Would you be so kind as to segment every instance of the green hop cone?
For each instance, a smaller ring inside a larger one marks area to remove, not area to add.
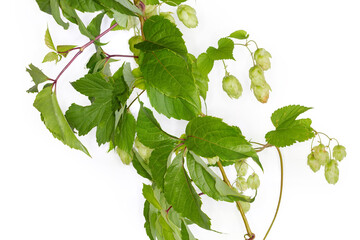
[[[344,146],[340,145],[336,145],[333,149],[333,155],[336,160],[341,161],[345,158],[346,154],[346,148]]]
[[[329,160],[329,154],[326,150],[324,145],[323,144],[319,144],[318,146],[313,147],[313,150],[314,158],[319,161],[320,164],[324,166]]]
[[[216,156],[212,158],[207,158],[208,164],[213,165],[214,165],[219,161],[219,157],[217,156]]]
[[[254,65],[256,66],[251,67],[249,71],[249,77],[251,81],[251,84],[255,86],[265,86],[266,84],[264,73],[263,69],[258,65]]]
[[[153,150],[154,149],[151,149],[147,147],[140,142],[138,138],[136,138],[135,141],[135,146],[137,149],[139,154],[143,159],[147,164],[148,162],[150,157]]]
[[[262,103],[266,103],[268,101],[271,89],[271,88],[268,83],[265,82],[264,86],[261,86],[251,85],[251,89],[252,89],[257,100]]]
[[[119,156],[121,160],[124,164],[128,165],[132,162],[133,158],[133,152],[132,152],[129,154],[128,152],[121,150],[123,149],[117,148],[116,147],[116,151]]]
[[[246,180],[242,177],[238,177],[236,180],[236,186],[238,190],[242,192],[247,190],[248,189],[248,185]]]
[[[313,153],[310,153],[307,158],[308,159],[307,162],[308,166],[310,167],[313,172],[317,172],[320,169],[321,165],[319,161],[315,158]]]
[[[329,184],[336,184],[339,178],[339,172],[338,165],[336,160],[330,160],[325,166],[325,177],[326,179]]]
[[[254,58],[257,64],[258,65],[265,71],[269,69],[270,69],[271,65],[270,58],[271,58],[271,54],[264,49],[262,48],[260,48],[256,50],[254,54]]]
[[[128,42],[130,51],[135,55],[133,56],[139,56],[140,54],[140,50],[136,48],[135,49],[135,45],[143,41],[142,37],[140,36],[134,36],[130,38]]]
[[[236,77],[232,75],[228,75],[223,78],[222,83],[223,90],[227,93],[230,98],[234,98],[237,99],[242,95],[243,89],[239,81]]]
[[[240,160],[235,163],[235,167],[237,174],[237,176],[245,176],[247,173],[248,168],[248,164],[246,163],[245,158],[244,160]]]
[[[246,213],[250,210],[250,206],[251,206],[249,202],[244,202],[240,201],[240,204],[244,212],[245,213]]]
[[[183,4],[177,8],[177,14],[179,19],[185,26],[189,28],[193,28],[197,27],[198,23],[198,19],[197,18],[195,9],[187,5]]]
[[[160,16],[162,16],[166,19],[173,23],[174,24],[175,24],[175,20],[173,16],[172,17],[172,12],[162,12],[161,11]]]
[[[248,187],[255,190],[259,188],[258,187],[260,186],[260,181],[259,176],[255,173],[254,173],[248,177],[247,182]]]

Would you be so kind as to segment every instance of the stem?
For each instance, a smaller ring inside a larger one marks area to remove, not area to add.
[[[136,98],[131,102],[127,108],[129,110],[132,104],[146,91],[144,90],[139,93],[141,94],[138,94]]]
[[[106,54],[107,56],[107,58],[119,57],[124,58],[122,57],[133,58],[138,58],[138,56],[130,55],[122,55],[116,54],[112,55]]]
[[[264,238],[264,240],[265,240],[269,233],[275,221],[279,210],[282,197],[283,185],[283,158],[280,150],[277,146],[276,148],[279,155],[280,163],[281,174],[280,187],[280,192],[279,196],[278,203],[274,217],[270,226]]]
[[[239,201],[237,201],[236,204],[239,211],[241,215],[246,228],[247,234],[244,236],[248,236],[250,240],[255,238],[255,234],[251,232],[250,226],[241,205]],[[222,165],[220,161],[218,161],[217,164],[220,170],[223,177],[223,181],[231,188],[233,188],[228,178]]]

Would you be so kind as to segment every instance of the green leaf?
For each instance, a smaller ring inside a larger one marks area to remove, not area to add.
[[[182,34],[176,26],[176,25],[172,23],[168,20],[161,16],[155,15],[146,20],[144,24],[143,29],[145,40],[142,42],[135,45],[135,47],[143,51],[154,51],[164,49],[169,49],[183,56],[187,55],[187,49],[184,41],[182,37]]]
[[[223,38],[218,41],[218,49],[214,48],[215,47],[210,47],[207,49],[207,53],[210,58],[214,60],[231,59],[235,60],[234,59],[233,55],[234,43],[231,39],[227,38]]]
[[[73,83],[72,81],[72,86],[80,93],[89,97],[102,98],[109,98],[112,96],[113,92],[113,86],[107,81],[103,78],[101,74],[88,74]]]
[[[186,128],[186,133],[187,137],[185,143],[189,150],[203,157],[210,158],[217,156],[222,160],[235,162],[238,159],[251,157],[260,167],[262,170],[262,166],[256,153],[256,152],[242,134],[239,128],[228,125],[218,118],[208,116],[204,117],[197,117],[189,122]]]
[[[57,53],[63,56],[63,57],[67,57],[67,56],[69,52],[69,50],[73,49],[74,48],[78,46],[75,45],[58,45],[56,49]]]
[[[97,2],[109,9],[113,9],[119,12],[127,15],[136,16],[136,14],[143,16],[141,15],[143,15],[140,9],[139,9],[134,5],[127,0],[96,0],[96,2]]]
[[[54,61],[58,62],[59,58],[59,55],[55,52],[48,52],[50,53],[46,54],[42,62],[42,63]]]
[[[254,200],[249,197],[243,195],[232,189],[221,179],[206,165],[202,159],[190,151],[187,155],[187,164],[188,168],[191,178],[201,191],[212,198],[218,200],[230,202],[239,201],[244,201],[249,202]]]
[[[130,112],[126,111],[122,116],[115,130],[114,143],[117,147],[126,152],[129,154],[132,152],[135,137],[136,121],[132,114]]]
[[[187,226],[184,220],[182,220],[181,223],[181,240],[196,240],[195,238],[188,227]]]
[[[184,217],[189,219],[201,227],[205,229],[210,229],[210,219],[205,213],[201,211],[201,201],[198,195],[193,187],[184,167],[183,164],[182,152],[176,156],[166,173],[164,187],[164,191],[166,199],[171,206],[179,213]]]
[[[151,175],[153,176],[154,183],[155,182],[159,188],[163,189],[164,181],[164,177],[166,173],[169,160],[170,160],[171,154],[175,148],[175,144],[167,143],[162,146],[158,147],[153,150],[149,159],[149,167],[151,171]]]
[[[155,88],[156,90],[170,98],[179,98],[189,103],[200,112],[201,107],[199,95],[194,78],[192,75],[190,67],[184,58],[172,51],[164,49],[154,52],[148,52],[144,53],[141,62],[140,68],[145,80],[147,90],[151,87]],[[153,104],[155,109],[160,108]],[[150,98],[152,95],[149,95]]]
[[[144,0],[143,2],[147,5],[155,5],[159,4],[159,0]]]
[[[112,25],[116,22],[120,28],[121,29],[125,29],[127,27],[128,23],[129,16],[125,14],[119,13],[121,12],[114,11],[113,18],[114,16],[114,21],[116,21],[111,24]]]
[[[138,114],[136,131],[140,142],[146,146],[153,149],[157,148],[162,146],[176,143],[176,138],[167,133],[163,131],[160,125],[154,117],[152,111],[141,104],[140,109]]]
[[[101,31],[101,25],[103,18],[105,14],[106,13],[101,13],[94,17],[87,27],[87,29],[93,36],[97,36],[100,35]]]
[[[45,34],[45,42],[46,46],[47,46],[51,49],[55,51],[56,51],[55,47],[50,34],[49,29],[48,27]]]
[[[50,0],[36,0],[37,3],[41,11],[45,12],[46,13],[51,14],[51,11]]]
[[[174,233],[172,229],[169,225],[168,223],[162,215],[159,215],[157,223],[157,234],[160,234],[156,236],[161,239],[162,238],[165,240],[176,240],[175,236],[174,238]]]
[[[192,54],[188,54],[189,60],[190,64],[191,62],[192,69],[192,73],[195,80],[195,83],[199,92],[201,97],[204,99],[206,99],[206,95],[208,90],[208,85],[209,79],[207,75],[202,74],[198,67],[197,60]]]
[[[207,53],[203,53],[199,55],[197,61],[197,66],[200,72],[205,76],[207,76],[210,72],[212,69],[214,64],[214,60],[212,58],[211,59]]]
[[[61,26],[65,29],[68,29],[69,27],[69,23],[66,23],[62,20],[60,12],[59,0],[50,0],[51,12],[52,15],[55,21]]]
[[[135,77],[133,76],[130,63],[126,62],[127,63],[124,63],[123,69],[123,73],[124,79],[129,89],[132,89],[134,85],[135,81]]]
[[[43,120],[45,124],[48,129],[53,135],[53,136],[61,141],[66,145],[72,148],[80,150],[90,156],[89,152],[87,150],[77,138],[74,134],[68,123],[65,118],[59,106],[57,101],[56,94],[52,92],[51,87],[45,87],[42,91],[38,93],[34,102],[34,106],[41,114]]]
[[[150,240],[155,240],[156,238],[156,229],[155,224],[158,217],[158,214],[156,209],[147,201],[145,201],[143,213],[145,218],[145,222],[144,226],[147,234]]]
[[[152,181],[152,179],[151,172],[149,167],[142,158],[139,154],[135,149],[133,149],[134,155],[134,157],[132,163],[134,167],[139,175]]]
[[[176,6],[181,4],[182,3],[188,1],[186,0],[163,0],[161,1],[171,6]]]
[[[36,67],[32,64],[30,64],[28,69],[27,67],[26,71],[30,74],[31,78],[32,76],[32,80],[35,84],[35,85],[26,91],[29,93],[33,93],[38,92],[38,86],[39,84],[44,82],[50,79],[40,70],[40,69]]]
[[[95,1],[93,0],[63,0],[61,1],[66,1],[71,7],[82,12],[94,12],[99,11],[104,9],[102,6]]]
[[[245,39],[247,39],[249,37],[249,33],[248,35],[247,32],[243,30],[240,30],[236,31],[230,34],[229,37],[242,40]]]
[[[301,142],[305,141],[314,137],[314,133],[311,127],[311,119],[303,119],[295,120],[301,114],[312,108],[305,107],[298,105],[290,105],[277,110],[273,113],[271,118],[272,122],[276,129],[267,133],[265,137],[268,143],[278,147],[282,147],[289,146],[297,142]]]
[[[142,193],[146,200],[150,203],[156,208],[159,210],[162,210],[162,208],[160,204],[156,198],[154,194],[153,188],[149,185],[147,185],[143,184],[143,186]]]

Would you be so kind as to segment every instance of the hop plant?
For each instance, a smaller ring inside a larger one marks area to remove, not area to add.
[[[330,160],[325,166],[325,177],[328,183],[331,184],[336,184],[339,178],[339,173],[338,164],[336,160]]]
[[[125,165],[129,165],[132,162],[133,158],[133,154],[132,152],[130,153],[127,152],[122,150],[123,149],[117,148],[116,147],[116,151],[119,156],[121,160]]]
[[[341,161],[345,158],[346,154],[346,148],[344,146],[340,145],[336,145],[333,149],[333,156],[336,160]]]
[[[157,12],[157,5],[146,5],[145,12],[145,16],[148,18],[154,15],[155,15],[159,14]]]
[[[308,159],[307,163],[309,167],[310,167],[313,172],[317,172],[320,169],[321,165],[319,161],[315,158],[313,153],[310,153],[307,158]]]
[[[260,86],[252,85],[251,86],[251,87],[257,100],[262,103],[266,103],[268,101],[271,89],[268,83],[265,82],[264,86],[258,85]]]
[[[254,56],[254,58],[257,64],[258,65],[265,71],[269,69],[270,69],[271,65],[270,58],[271,58],[271,54],[263,48],[259,48],[255,51]]]
[[[240,201],[240,204],[245,214],[246,213],[250,210],[250,208],[251,206],[249,202],[246,202]]]
[[[208,164],[213,165],[214,165],[219,161],[219,157],[217,156],[216,156],[212,158],[207,158]]]
[[[185,26],[189,28],[193,28],[197,27],[198,23],[198,19],[197,18],[195,9],[190,6],[183,4],[177,8],[177,14],[179,19]]]
[[[256,66],[251,67],[249,71],[249,77],[251,81],[252,85],[257,86],[265,86],[266,84],[264,73],[263,69],[258,65],[254,65]]]
[[[172,12],[162,12],[161,11],[160,16],[162,16],[166,19],[167,19],[171,22],[175,24],[175,20],[173,16],[172,17]]]
[[[243,89],[239,81],[236,77],[232,75],[228,75],[223,78],[222,83],[223,90],[225,91],[230,98],[234,98],[237,99],[242,95]]]
[[[238,190],[242,192],[247,190],[248,189],[248,185],[246,180],[242,177],[238,177],[236,180],[236,186]]]
[[[153,150],[154,149],[151,149],[147,147],[140,142],[138,138],[136,138],[135,141],[135,147],[137,148],[139,155],[143,158],[146,163],[148,163],[148,161],[150,157]]]
[[[313,154],[315,159],[319,161],[320,165],[324,165],[323,166],[329,161],[329,154],[326,150],[325,146],[323,144],[319,144],[318,146],[313,147]]]
[[[260,184],[260,180],[258,175],[255,173],[252,174],[248,177],[247,182],[248,187],[255,190],[259,188]]]
[[[140,54],[140,50],[134,47],[137,44],[143,41],[142,37],[140,36],[134,36],[130,38],[128,42],[130,51],[136,56],[139,56]]]
[[[240,160],[235,163],[235,167],[237,174],[237,176],[242,177],[240,176],[245,176],[247,173],[248,168],[248,164],[246,163],[245,159],[241,160]]]

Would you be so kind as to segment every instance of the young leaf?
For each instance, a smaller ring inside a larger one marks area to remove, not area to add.
[[[104,12],[99,14],[94,18],[92,20],[87,27],[87,30],[94,36],[98,36],[101,32],[101,25],[103,18],[105,14]]]
[[[291,105],[279,109],[274,112],[271,118],[272,122],[276,129],[267,133],[265,137],[268,143],[278,147],[282,147],[289,146],[297,142],[302,142],[312,138],[314,135],[313,129],[311,127],[311,119],[303,119],[295,120],[301,114],[312,108],[305,107],[298,105]]]
[[[175,157],[172,163],[168,169],[166,173],[164,185],[164,191],[166,199],[172,206],[175,210],[183,216],[189,219],[201,227],[205,229],[210,229],[210,219],[205,213],[201,211],[201,201],[198,195],[193,187],[189,178],[183,165],[183,160],[182,153],[181,153]]]
[[[147,185],[143,184],[143,186],[142,193],[146,200],[150,203],[156,208],[159,210],[162,210],[162,208],[160,204],[156,198],[154,194],[153,188],[149,185]]]
[[[143,42],[136,44],[135,47],[143,51],[154,51],[164,49],[164,48],[169,49],[183,56],[187,55],[187,49],[184,41],[182,37],[182,34],[176,26],[168,20],[161,16],[156,15],[151,17],[144,23],[143,30],[145,38]]]
[[[210,47],[207,49],[207,53],[210,58],[214,60],[231,59],[233,59],[234,61],[233,55],[234,43],[231,39],[227,38],[223,38],[218,41],[218,49],[214,48],[215,47]]]
[[[78,46],[74,45],[58,45],[56,49],[57,53],[63,56],[63,57],[67,57],[68,54],[70,50]]]
[[[197,117],[189,122],[186,128],[186,133],[187,137],[185,143],[189,150],[203,157],[210,158],[217,156],[224,161],[232,161],[234,162],[239,159],[244,158],[251,157],[260,167],[262,170],[262,166],[256,153],[256,152],[242,134],[239,128],[230,126],[223,122],[218,118],[208,116],[206,117]]]
[[[61,26],[65,29],[68,29],[69,27],[69,23],[65,23],[62,19],[60,13],[60,11],[59,0],[50,0],[51,12],[52,15],[55,21]]]
[[[146,146],[154,149],[165,145],[169,145],[176,144],[176,138],[163,131],[161,127],[157,121],[154,117],[152,111],[141,104],[140,109],[138,114],[136,131],[140,142]]]
[[[188,54],[188,58],[190,63],[191,63],[192,69],[192,73],[195,80],[195,83],[199,92],[201,97],[204,99],[206,99],[206,95],[208,90],[208,86],[209,78],[200,71],[198,67],[197,60],[192,54]]]
[[[28,69],[27,67],[26,71],[30,74],[31,78],[32,76],[32,81],[36,84],[28,90],[26,91],[29,93],[33,93],[38,92],[38,86],[39,84],[44,82],[50,79],[40,70],[40,69],[36,67],[32,64],[30,64]]]
[[[132,161],[133,166],[136,170],[139,175],[152,181],[152,179],[151,172],[149,167],[142,158],[139,154],[135,149],[133,149],[134,157]]]
[[[126,111],[121,117],[119,122],[117,125],[115,130],[114,143],[117,147],[123,151],[124,151],[129,154],[131,154],[134,142],[135,136],[136,121],[132,114],[130,112]]]
[[[188,168],[191,178],[201,191],[212,198],[218,200],[230,202],[239,201],[244,201],[249,202],[255,200],[243,195],[232,189],[221,179],[196,155],[192,152],[188,152],[187,157],[187,164]]]
[[[197,61],[197,66],[200,72],[205,76],[207,76],[210,72],[212,69],[214,64],[214,60],[212,58],[211,59],[207,53],[203,53],[199,55]]]
[[[236,31],[230,34],[229,37],[242,40],[245,39],[247,39],[249,37],[249,33],[248,35],[247,32],[243,30],[240,30]]]
[[[45,34],[45,42],[46,46],[47,46],[52,50],[56,51],[55,47],[50,34],[49,29],[48,27]]]
[[[149,159],[149,167],[154,181],[160,189],[163,189],[164,181],[164,177],[166,173],[167,169],[167,166],[172,153],[175,147],[175,145],[170,143],[167,143],[162,146],[158,147],[153,150]]]
[[[47,53],[42,62],[42,63],[54,61],[58,62],[59,58],[59,55],[57,53],[53,52],[49,52],[48,55]]]
[[[80,150],[90,156],[89,152],[87,150],[77,138],[74,134],[68,123],[65,118],[59,106],[57,101],[56,94],[52,92],[51,87],[45,87],[42,91],[38,93],[34,102],[34,106],[41,114],[43,120],[45,124],[48,129],[53,135],[53,136],[61,141],[66,145],[72,148]]]

